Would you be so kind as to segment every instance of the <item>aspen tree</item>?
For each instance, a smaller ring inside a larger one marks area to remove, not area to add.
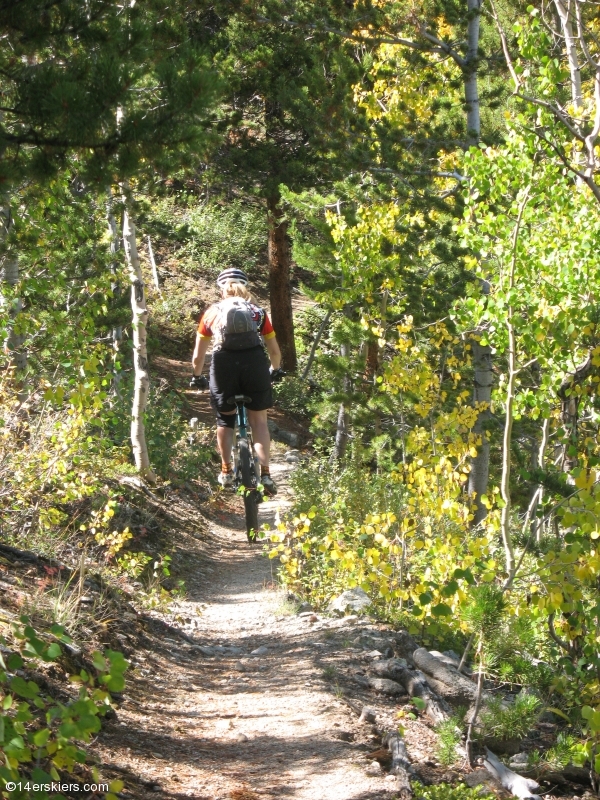
[[[2,293],[2,283],[6,284],[11,295],[19,280],[19,268],[18,259],[9,247],[0,264],[0,310],[7,309],[7,334],[4,344],[4,350],[9,359],[9,364],[19,370],[25,369],[27,365],[27,355],[21,349],[24,342],[24,336],[15,331],[15,324],[22,308],[22,302],[20,298],[5,298]],[[10,203],[6,198],[0,207],[0,241],[5,241],[9,235],[13,224]]]
[[[147,334],[148,310],[146,304],[145,289],[136,240],[136,227],[129,212],[127,195],[129,188],[126,182],[121,185],[123,208],[123,224],[122,231],[124,248],[131,287],[131,297],[133,341],[134,389],[131,416],[131,442],[136,466],[143,477],[151,482],[155,482],[156,478],[151,468],[145,433],[144,417],[147,404],[150,385],[146,338]]]

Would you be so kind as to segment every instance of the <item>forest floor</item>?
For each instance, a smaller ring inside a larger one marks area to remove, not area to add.
[[[330,618],[309,611],[299,615],[276,581],[276,563],[265,556],[263,545],[247,543],[241,503],[235,495],[219,492],[207,502],[198,503],[190,492],[173,493],[168,503],[171,520],[182,520],[173,540],[176,577],[185,579],[186,597],[166,611],[144,612],[118,639],[131,664],[127,687],[116,717],[106,722],[92,750],[103,764],[102,773],[125,780],[124,797],[189,798],[197,800],[253,800],[257,798],[287,798],[295,800],[370,800],[395,797],[396,779],[379,766],[382,728],[393,730],[398,724],[397,713],[409,699],[376,696],[365,683],[368,663],[395,644],[387,629],[367,617]],[[426,783],[454,777],[434,760],[436,736],[422,720],[404,721],[410,754]],[[275,443],[272,471],[279,488],[278,497],[260,507],[261,520],[272,523],[291,504],[287,477],[294,466],[285,459],[287,447]],[[187,363],[158,358],[157,369],[174,386],[189,372]],[[203,420],[212,420],[206,395],[186,393],[191,413]],[[365,703],[374,708],[376,724],[359,722],[357,713]]]

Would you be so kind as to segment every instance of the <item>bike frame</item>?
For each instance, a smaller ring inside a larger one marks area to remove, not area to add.
[[[253,458],[255,475],[257,484],[260,483],[260,472],[257,468],[257,458],[254,452],[254,447],[251,430],[249,426],[247,411],[244,400],[235,398],[236,409],[235,438],[233,446],[233,460],[237,485],[241,484],[241,475],[239,469],[238,443],[240,439],[247,439],[249,444],[249,448]]]
[[[244,402],[242,401],[236,403],[236,423],[237,433],[240,438],[248,438],[248,421],[247,410]]]

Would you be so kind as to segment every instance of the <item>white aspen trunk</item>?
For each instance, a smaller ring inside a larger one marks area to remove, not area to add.
[[[575,110],[579,110],[583,104],[583,99],[579,61],[576,43],[576,38],[573,33],[573,24],[572,26],[573,15],[572,2],[577,2],[577,0],[568,0],[567,5],[564,4],[562,0],[553,0],[561,22],[562,32],[564,37],[566,53],[569,66],[572,99]]]
[[[111,238],[110,251],[113,257],[110,268],[112,274],[116,276],[117,272],[117,254],[120,250],[122,246],[122,242],[119,232],[117,222],[114,215],[113,202],[111,191],[109,188],[108,192],[107,213],[107,219]],[[113,361],[115,365],[113,372],[113,382],[112,391],[115,396],[120,397],[120,380],[121,376],[120,371],[117,365],[122,338],[122,327],[119,325],[113,327],[111,332],[112,342],[112,347],[114,352]],[[111,283],[111,288],[113,292],[113,300],[118,296],[120,287],[116,280]]]
[[[474,501],[473,527],[483,521],[487,514],[487,508],[481,503],[481,497],[487,493],[489,476],[490,445],[485,428],[485,423],[490,417],[491,396],[493,381],[491,346],[480,344],[473,338],[472,345],[474,376],[472,406],[481,408],[474,426],[473,431],[481,440],[476,457],[472,458],[468,484],[469,497]],[[478,144],[481,135],[480,106],[478,90],[478,70],[479,60],[478,53],[480,33],[480,14],[481,0],[467,0],[468,27],[467,32],[467,52],[462,66],[467,119],[467,146],[474,146]],[[482,280],[482,290],[486,295],[489,291],[489,284]],[[482,328],[476,332],[482,336],[486,331]]]
[[[595,106],[594,121],[592,129],[585,139],[586,150],[587,154],[585,174],[588,186],[593,189],[596,185],[594,179],[597,168],[596,142],[600,133],[600,67],[597,66],[595,71],[594,80],[594,100]]]
[[[0,309],[10,305],[9,312],[9,320],[7,336],[4,343],[4,351],[9,357],[11,366],[19,370],[24,370],[27,365],[27,356],[21,349],[25,339],[23,335],[15,333],[14,326],[15,321],[22,309],[22,302],[20,298],[9,300],[2,295],[1,287],[3,282],[12,290],[19,282],[19,270],[18,259],[10,252],[5,255],[0,267]],[[5,199],[0,208],[0,239],[4,240],[8,236],[13,225],[9,200]]]
[[[468,146],[475,145],[479,142],[481,129],[480,118],[480,103],[478,91],[478,78],[477,74],[479,61],[478,52],[480,33],[480,14],[481,0],[467,0],[468,21],[467,42],[467,51],[463,68],[465,97],[467,116],[467,142]]]
[[[524,531],[531,520],[532,532],[536,542],[539,542],[541,538],[542,524],[541,520],[537,519],[537,511],[539,506],[543,501],[544,490],[542,485],[538,485],[535,491],[528,509],[526,521],[524,527]],[[544,420],[542,428],[542,435],[536,458],[536,467],[540,470],[544,468],[545,458],[545,452],[548,444],[550,428],[550,418]]]
[[[131,286],[131,301],[133,334],[134,394],[132,406],[131,440],[135,463],[141,475],[151,482],[155,482],[156,478],[150,465],[145,434],[144,416],[148,398],[150,382],[149,377],[146,338],[148,315],[146,303],[143,278],[137,249],[135,224],[131,219],[126,202],[126,194],[127,187],[124,183],[122,187],[124,208],[123,213],[123,241]]]
[[[306,365],[301,377],[301,381],[307,380],[314,360],[319,343],[332,315],[332,311],[328,310],[318,330],[313,342]]]
[[[349,435],[348,430],[348,412],[343,401],[339,407],[336,434],[334,446],[330,460],[332,462],[343,460],[346,452]],[[340,353],[342,357],[349,357],[350,348],[348,344],[341,344]],[[350,387],[350,380],[348,375],[345,375],[343,383],[344,391],[349,391]]]
[[[511,451],[514,403],[517,370],[516,363],[516,345],[514,329],[512,322],[513,313],[511,306],[508,311],[507,326],[509,343],[508,356],[508,366],[507,395],[505,405],[505,422],[503,438],[503,453],[501,487],[501,494],[504,505],[501,511],[501,533],[505,553],[506,569],[509,583],[512,584],[515,571],[515,558],[510,527],[511,500],[510,489],[511,459]]]
[[[485,423],[490,417],[490,410],[493,379],[491,349],[489,345],[482,345],[472,339],[473,365],[474,371],[473,406],[481,408],[472,431],[481,438],[477,454],[471,461],[471,469],[469,474],[468,491],[475,504],[473,526],[478,524],[487,516],[487,508],[481,503],[481,497],[487,493],[489,475],[490,443],[485,428]]]
[[[160,294],[162,294],[160,287],[158,272],[153,250],[150,235],[147,236],[148,251],[150,264],[155,287]]]
[[[505,422],[503,440],[501,489],[501,496],[504,503],[501,513],[501,534],[504,548],[507,577],[504,585],[505,589],[511,588],[516,574],[517,569],[510,525],[511,501],[510,487],[512,434],[516,379],[519,370],[517,364],[516,339],[513,322],[513,308],[510,304],[507,311],[508,355],[508,372],[505,408]],[[529,188],[520,203],[512,239],[512,251],[507,290],[510,296],[514,288],[519,234],[524,210],[529,197]]]

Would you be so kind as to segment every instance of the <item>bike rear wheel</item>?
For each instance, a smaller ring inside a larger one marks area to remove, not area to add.
[[[246,529],[249,542],[255,541],[259,526],[258,519],[258,503],[259,495],[256,489],[256,477],[254,473],[254,462],[249,443],[247,439],[239,439],[239,452],[242,481],[242,485],[244,489],[244,500]]]

